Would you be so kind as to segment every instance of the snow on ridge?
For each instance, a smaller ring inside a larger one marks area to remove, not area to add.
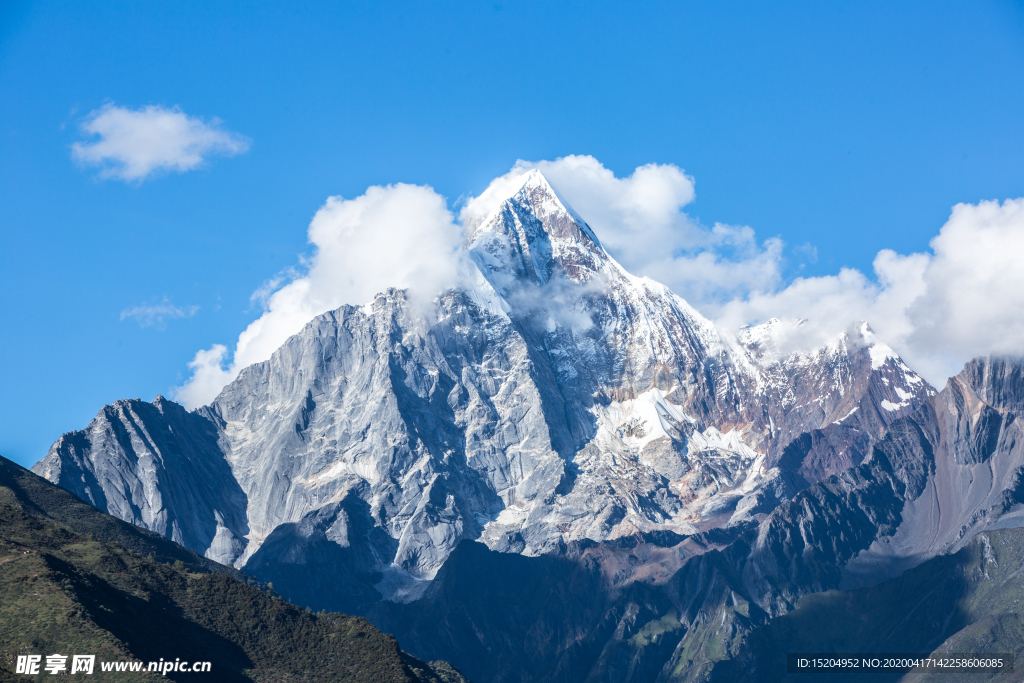
[[[872,363],[872,369],[877,370],[883,367],[889,359],[893,359],[898,363],[902,363],[902,359],[899,356],[893,349],[883,342],[875,340],[875,335],[867,322],[863,322],[860,328],[860,332],[864,341],[868,344],[868,348]]]
[[[474,199],[464,208],[461,216],[467,236],[471,236],[481,228],[497,220],[504,204],[531,189],[543,189],[550,197],[540,206],[534,207],[535,210],[545,210],[550,213],[561,210],[569,214],[578,222],[583,223],[576,213],[569,208],[538,169],[534,168],[525,171],[519,175],[500,179],[494,182],[478,197]]]
[[[741,328],[737,336],[744,345],[759,344],[769,341],[774,342],[782,322],[779,318],[772,317],[763,323],[756,325],[748,325]]]
[[[872,369],[877,370],[884,366],[889,359],[900,361],[899,356],[887,345],[881,342],[877,342],[869,347],[869,351],[872,363]]]

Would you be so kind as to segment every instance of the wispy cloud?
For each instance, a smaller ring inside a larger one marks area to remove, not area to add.
[[[141,327],[155,327],[163,330],[168,319],[190,318],[196,314],[200,308],[196,305],[184,307],[174,306],[165,296],[162,301],[154,304],[144,304],[123,310],[120,315],[120,321],[130,318],[135,319]]]
[[[252,143],[248,138],[222,128],[220,120],[215,118],[208,121],[187,115],[178,107],[170,108],[154,105],[135,110],[117,106],[112,103],[90,113],[81,125],[82,132],[90,136],[98,136],[97,140],[77,142],[72,145],[72,157],[81,164],[101,167],[100,176],[132,182],[141,182],[159,170],[185,172],[196,168],[212,155],[233,156],[247,151]]]

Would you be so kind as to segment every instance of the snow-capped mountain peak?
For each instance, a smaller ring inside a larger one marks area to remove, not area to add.
[[[861,459],[888,424],[918,406],[927,389],[910,381],[890,362],[876,369],[865,344],[842,343],[788,362],[762,363],[750,346],[725,344],[714,325],[663,285],[628,273],[606,252],[598,238],[536,168],[495,183],[463,212],[467,250],[484,279],[438,298],[438,316],[427,326],[410,309],[405,291],[389,289],[364,308],[344,307],[317,317],[266,360],[244,369],[211,405],[190,414],[171,403],[122,402],[102,412],[87,430],[61,439],[38,467],[49,478],[125,519],[170,536],[220,561],[243,563],[259,577],[296,571],[313,557],[327,557],[353,575],[340,591],[355,601],[414,595],[416,582],[430,579],[462,539],[480,540],[495,550],[537,555],[555,551],[569,541],[602,541],[647,532],[688,533],[765,514],[792,492]],[[816,429],[827,436],[798,452],[785,450],[801,435]],[[774,324],[748,333],[749,341],[770,341]]]
[[[523,281],[544,285],[554,279],[566,278],[575,282],[589,281],[603,270],[609,258],[593,231],[559,196],[540,171],[534,169],[524,173],[513,182],[490,188],[476,201],[465,226],[467,249],[485,275],[499,291],[505,291]]]

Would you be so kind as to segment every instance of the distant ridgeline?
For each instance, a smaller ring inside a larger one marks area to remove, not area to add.
[[[462,683],[467,680],[443,661],[427,665],[401,651],[394,637],[382,634],[364,619],[331,613],[312,614],[261,590],[237,570],[219,565],[154,533],[134,527],[97,510],[10,461],[0,459],[0,680],[30,680],[14,673],[20,656],[40,655],[44,667],[47,656],[57,653],[67,657],[65,673],[69,673],[72,655],[95,655],[93,680],[160,680],[162,675],[144,672],[149,662],[184,660],[210,663],[209,673],[168,672],[162,677],[172,680],[239,681],[316,681]],[[143,673],[102,673],[99,662],[142,662]],[[38,680],[50,679],[40,666]]]
[[[533,171],[466,229],[465,254],[475,275],[428,306],[411,304],[404,291],[389,289],[364,307],[346,306],[316,317],[263,363],[245,368],[211,404],[190,412],[169,400],[123,400],[104,407],[87,428],[63,436],[32,470],[115,517],[166,536],[208,558],[237,567],[298,605],[365,616],[420,658],[450,660],[476,682],[769,680],[782,674],[771,652],[897,646],[925,650],[988,639],[1003,651],[1021,652],[1009,597],[1021,581],[1012,570],[1024,515],[1024,441],[1018,417],[1024,409],[1024,366],[1018,359],[978,358],[937,393],[861,322],[814,351],[783,352],[786,336],[801,324],[773,320],[728,336],[662,284],[629,274],[608,254],[590,226],[562,201],[540,173]],[[911,610],[915,576],[943,578],[937,597],[948,618],[917,607],[912,635],[893,633],[894,609]],[[814,625],[826,613],[841,629]]]

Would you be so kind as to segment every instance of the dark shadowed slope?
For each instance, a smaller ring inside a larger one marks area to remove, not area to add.
[[[715,667],[711,681],[749,683],[793,680],[813,683],[830,679],[826,676],[800,674],[786,675],[786,652],[801,652],[1012,653],[1016,655],[1016,672],[999,674],[942,674],[941,681],[952,683],[989,680],[1004,683],[1020,680],[1024,654],[1024,619],[1021,614],[1021,602],[1024,597],[1024,529],[1010,529],[979,533],[972,542],[954,554],[940,556],[877,586],[849,591],[834,590],[804,596],[793,611],[752,632],[741,656]],[[861,676],[845,674],[842,680],[878,682],[901,680],[907,683],[931,680],[927,675],[896,672],[888,675],[875,672]]]

